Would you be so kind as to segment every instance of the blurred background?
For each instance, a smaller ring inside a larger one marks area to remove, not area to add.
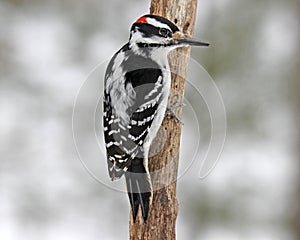
[[[97,64],[106,60],[128,40],[130,25],[140,16],[149,12],[150,1],[127,0],[96,1],[62,0],[43,1],[0,0],[0,154],[0,240],[30,239],[61,240],[128,239],[129,204],[125,194],[112,190],[94,180],[86,171],[79,160],[72,136],[72,111],[75,98],[87,75]],[[300,240],[300,133],[299,129],[300,91],[299,29],[300,7],[298,0],[261,0],[249,1],[225,0],[209,1],[199,1],[195,36],[213,44],[209,49],[192,49],[192,57],[205,67],[215,81],[222,95],[226,109],[228,123],[226,143],[220,161],[210,175],[201,181],[191,168],[178,182],[179,214],[177,224],[178,239],[223,240]],[[183,139],[182,149],[184,153],[193,130],[186,123],[183,128]],[[82,144],[90,155],[95,154],[89,150],[90,136],[82,127]],[[99,159],[99,167],[105,169],[103,178],[107,178],[105,159]],[[90,104],[88,97],[79,107],[83,109]],[[104,83],[99,76],[99,87]],[[82,114],[82,126],[86,117]],[[189,122],[187,114],[183,121]]]

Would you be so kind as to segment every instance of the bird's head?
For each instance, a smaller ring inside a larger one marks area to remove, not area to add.
[[[178,47],[187,46],[209,46],[209,44],[195,40],[187,36],[180,31],[177,26],[170,21],[162,17],[154,15],[144,15],[137,20],[132,26],[130,34],[130,38],[129,42],[131,46],[142,48],[161,48],[165,49],[169,51]]]

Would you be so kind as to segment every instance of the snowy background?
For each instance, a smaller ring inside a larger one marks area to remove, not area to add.
[[[23,240],[61,240],[128,239],[129,204],[126,194],[111,190],[91,177],[80,162],[73,140],[72,125],[72,114],[75,98],[93,68],[100,63],[107,60],[127,41],[131,24],[140,16],[148,12],[150,2],[133,0],[127,1],[66,0],[42,1],[0,0],[0,151],[0,240]],[[199,162],[191,168],[178,181],[179,216],[177,223],[178,239],[225,240],[293,240],[299,238],[295,226],[300,220],[293,216],[297,204],[296,191],[299,172],[298,157],[299,138],[296,107],[297,92],[294,87],[299,71],[296,65],[299,60],[299,4],[296,0],[280,1],[261,0],[257,1],[218,0],[214,1],[199,1],[195,36],[212,44],[209,49],[192,49],[192,57],[204,67],[215,81],[223,98],[227,114],[228,126],[225,147],[217,166],[205,180],[199,180]],[[76,106],[82,110],[80,134],[82,147],[87,156],[98,157],[91,145],[94,138],[85,126],[86,115],[84,110],[93,104],[88,95]],[[184,119],[181,162],[187,158],[190,144],[197,140],[187,112]],[[107,179],[105,159],[99,156],[98,168],[104,169],[102,179]],[[98,88],[104,81],[99,77]],[[180,163],[181,170],[186,164]]]

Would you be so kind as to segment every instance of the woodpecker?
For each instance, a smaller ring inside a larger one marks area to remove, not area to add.
[[[135,222],[139,207],[140,205],[144,222],[146,222],[151,201],[152,193],[152,188],[148,165],[148,156],[150,145],[156,135],[165,115],[171,82],[171,75],[167,57],[169,52],[178,47],[193,46],[208,46],[209,44],[195,40],[185,35],[179,30],[177,26],[170,21],[160,16],[152,15],[145,15],[137,19],[131,28],[129,42],[124,45],[112,58],[107,67],[104,84],[103,113],[104,135],[106,147],[108,169],[109,175],[112,181],[116,180],[125,175],[127,189],[133,220]]]

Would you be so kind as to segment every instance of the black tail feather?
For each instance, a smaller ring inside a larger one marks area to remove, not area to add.
[[[151,184],[149,174],[145,171],[144,173],[126,172],[125,174],[128,194],[131,207],[132,211],[133,219],[134,223],[136,221],[136,217],[138,213],[139,206],[141,206],[142,214],[145,223],[147,221],[150,203],[151,193]]]

